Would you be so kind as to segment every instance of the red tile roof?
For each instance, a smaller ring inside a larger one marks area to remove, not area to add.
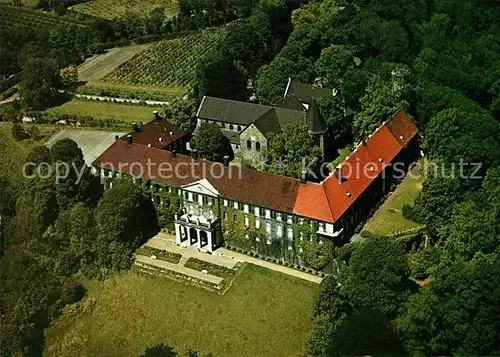
[[[190,184],[205,178],[217,189],[221,196],[234,201],[242,202],[284,212],[292,212],[300,184],[299,180],[282,176],[232,166],[226,167],[221,163],[204,160],[195,160],[189,156],[178,154],[174,157],[172,152],[136,144],[129,146],[126,141],[118,140],[95,161],[99,166],[142,178],[164,183],[169,186],[179,187]]]
[[[96,164],[103,167],[164,183],[170,186],[180,187],[206,178],[218,191],[221,196],[233,200],[327,222],[336,222],[350,206],[368,187],[378,175],[410,141],[417,134],[417,130],[404,111],[400,111],[389,120],[383,124],[348,156],[344,162],[327,178],[319,184],[310,182],[301,184],[299,180],[258,171],[230,166],[226,167],[219,163],[202,160],[194,160],[189,156],[177,154],[174,159],[173,153],[153,147],[149,149],[135,138],[134,144],[129,146],[126,141],[120,140],[116,142],[96,160]],[[149,171],[140,171],[141,167],[148,167],[149,162]],[[343,180],[338,180],[340,172]]]
[[[162,119],[156,119],[144,125],[139,127],[137,132],[131,132],[121,138],[123,140],[127,140],[127,135],[132,134],[134,143],[147,146],[150,145],[153,147],[161,149],[186,135],[185,133],[166,120],[160,117]]]

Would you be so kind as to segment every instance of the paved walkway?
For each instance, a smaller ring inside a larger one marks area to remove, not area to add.
[[[199,271],[182,266],[184,265],[175,264],[161,260],[157,259],[153,259],[149,257],[141,255],[137,255],[135,259],[136,263],[140,263],[176,272],[185,275],[217,285],[222,284],[223,278],[219,277],[209,274],[205,274]]]
[[[149,240],[145,245],[151,247],[171,252],[180,254],[187,259],[191,257],[206,261],[210,263],[225,267],[231,269],[235,267],[238,261],[229,257],[224,257],[207,253],[200,252],[194,248],[187,248],[179,247],[175,242],[168,238],[172,236],[161,233],[155,237]]]
[[[282,273],[286,274],[305,280],[310,281],[314,283],[320,284],[322,282],[323,278],[290,268],[277,264],[266,261],[243,254],[229,250],[225,248],[219,248],[213,253],[221,255],[225,257],[231,257],[237,260],[246,262],[276,271]]]

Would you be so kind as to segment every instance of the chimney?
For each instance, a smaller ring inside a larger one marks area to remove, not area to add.
[[[301,180],[300,178],[301,183],[306,183],[307,173],[307,171],[306,170],[302,170],[301,173]]]
[[[172,150],[172,158],[174,159],[175,158],[177,153],[176,150]]]
[[[137,123],[133,122],[135,123],[132,123],[132,132],[134,132],[134,133],[138,131],[138,128]]]
[[[228,167],[229,165],[229,161],[230,157],[228,155],[224,155],[226,156],[223,156],[223,162],[224,166]]]
[[[115,135],[115,141],[119,140],[119,136],[117,135]]]
[[[198,150],[196,149],[192,149],[191,151],[191,155],[193,159],[198,159]]]
[[[159,115],[158,111],[154,110],[156,111],[153,111],[153,113],[155,120],[159,120],[161,119]]]
[[[128,145],[131,146],[133,142],[133,136],[131,134],[127,135],[127,137]]]

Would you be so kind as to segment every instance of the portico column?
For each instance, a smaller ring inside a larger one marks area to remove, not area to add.
[[[201,241],[200,230],[198,229],[196,229],[197,235],[197,247],[201,249]]]
[[[210,231],[207,232],[208,247],[208,251],[211,252],[213,251],[212,236],[212,232]]]
[[[179,224],[177,223],[175,223],[176,240],[176,242],[179,246],[181,243],[182,238],[181,233],[181,228]]]
[[[188,243],[190,244],[188,244],[190,247],[191,243],[191,231],[188,227],[186,230],[187,231]]]

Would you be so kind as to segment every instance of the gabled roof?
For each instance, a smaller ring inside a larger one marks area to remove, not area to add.
[[[294,213],[306,217],[326,220],[328,217],[332,223],[339,219],[348,208],[356,201],[383,170],[396,156],[417,134],[417,129],[402,109],[378,128],[361,144],[320,184],[307,183],[300,188]],[[328,204],[319,205],[325,198]],[[329,212],[325,211],[328,206]],[[399,136],[403,136],[402,141]]]
[[[259,118],[253,124],[264,136],[269,137],[270,135],[278,133],[281,129],[276,113],[273,107],[273,109],[269,111]]]
[[[178,154],[174,156],[172,152],[135,144],[129,146],[126,141],[118,140],[94,162],[102,168],[118,171],[144,179],[163,183],[169,186],[182,187],[206,179],[222,197],[232,200],[283,212],[292,212],[300,185],[300,180],[259,171],[232,166],[226,167],[221,163],[204,160],[195,160],[190,156]]]
[[[333,89],[323,88],[316,86],[308,84],[304,84],[299,82],[294,81],[290,78],[286,88],[284,96],[285,98],[291,95],[295,95],[302,103],[310,104],[313,98],[320,98],[333,96]]]
[[[162,148],[179,139],[186,135],[183,131],[178,128],[162,117],[157,117],[160,119],[156,119],[144,125],[138,127],[136,132],[131,132],[121,138],[121,140],[127,140],[127,135],[132,135],[134,143],[147,146],[150,145],[156,148]]]
[[[101,167],[164,183],[170,186],[181,187],[206,179],[220,195],[225,198],[278,211],[290,213],[326,222],[336,222],[352,204],[361,196],[387,165],[391,163],[399,152],[417,135],[417,129],[404,111],[400,111],[382,125],[362,143],[321,183],[302,183],[295,179],[254,170],[230,166],[226,167],[219,163],[203,160],[194,160],[189,156],[181,155],[135,143],[129,146],[125,140],[118,140],[94,162]]]
[[[313,97],[307,113],[306,123],[308,127],[311,134],[316,135],[322,134],[326,132],[327,128],[325,124],[322,116],[317,105],[315,98]]]
[[[276,104],[276,107],[301,111],[305,111],[306,109],[302,103],[296,95],[289,95],[285,97],[280,101],[280,102]]]
[[[273,107],[264,105],[230,100],[205,96],[202,101],[198,110],[197,115],[198,118],[242,125],[249,125],[271,109]]]

